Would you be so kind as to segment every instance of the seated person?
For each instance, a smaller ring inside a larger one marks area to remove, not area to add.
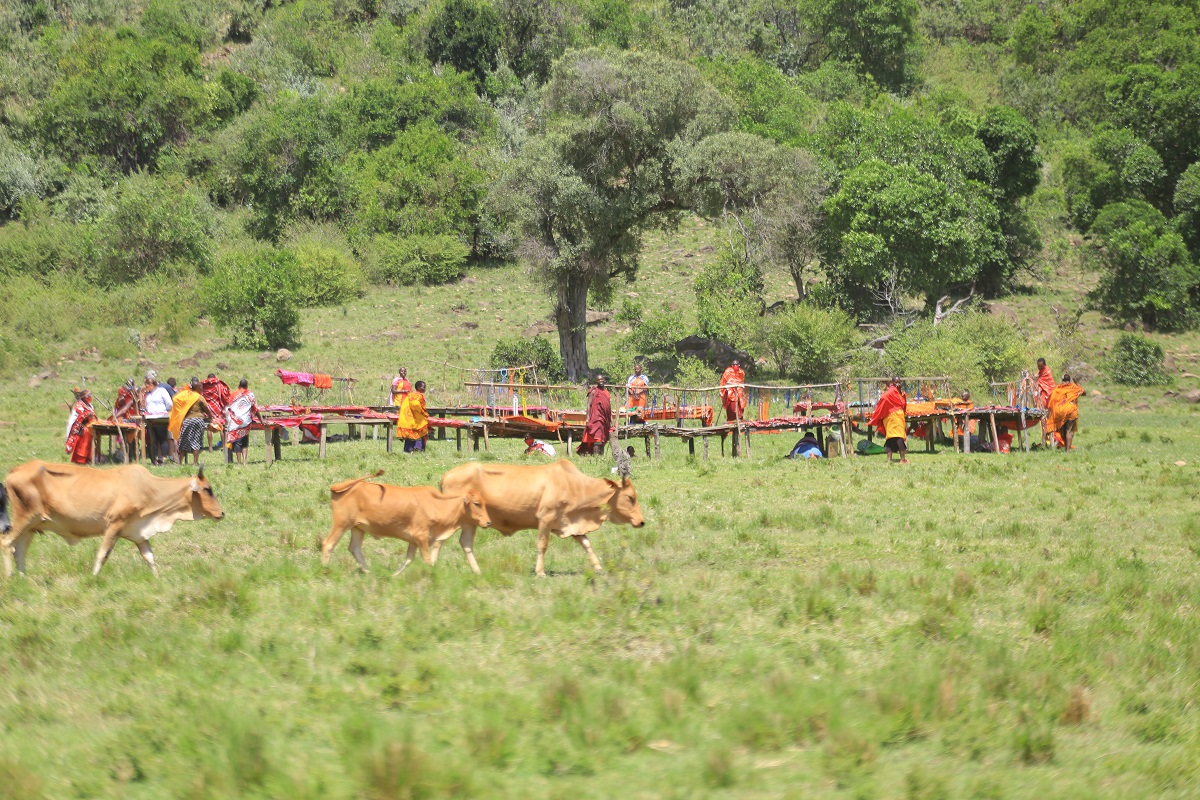
[[[526,446],[525,455],[533,453],[539,453],[554,458],[557,456],[556,450],[553,446],[546,442],[541,440],[536,440],[532,435],[528,435],[523,439]]]
[[[824,455],[813,433],[806,430],[803,436],[793,448],[787,458],[824,458]]]
[[[998,442],[999,452],[1005,454],[1010,453],[1013,440],[1013,437],[1007,427],[1000,426],[998,430]]]

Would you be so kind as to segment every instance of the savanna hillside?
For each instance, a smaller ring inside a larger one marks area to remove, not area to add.
[[[749,350],[782,378],[817,381],[839,373],[948,371],[965,386],[1010,377],[1036,353],[1091,380],[1107,369],[1103,352],[1122,325],[1150,331],[1173,352],[1191,341],[1161,336],[1196,325],[1200,235],[1200,67],[1193,5],[1165,3],[803,3],[447,2],[20,1],[0,10],[0,369],[23,377],[81,351],[107,358],[154,360],[157,346],[204,349],[196,320],[220,326],[218,345],[243,351],[303,342],[300,309],[343,306],[388,285],[438,284],[514,262],[533,276],[520,307],[554,315],[563,372],[575,379],[596,366],[623,371],[634,353],[654,359],[656,375],[700,377],[698,365],[675,363],[672,341],[694,331]],[[690,256],[696,266],[663,297],[628,286],[644,260],[671,256],[655,230],[695,227],[709,221]],[[1004,297],[1016,314],[964,315],[932,330],[936,301]],[[589,360],[583,320],[588,306],[616,311],[619,341]],[[1122,380],[1165,383],[1154,348],[1139,340],[1124,345],[1136,357]]]

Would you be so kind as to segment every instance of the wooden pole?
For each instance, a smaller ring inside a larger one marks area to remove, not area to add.
[[[386,428],[385,437],[386,441],[385,445],[387,453],[392,453],[394,448],[395,430],[395,426],[389,423]]]
[[[968,454],[971,452],[970,443],[970,415],[968,413],[963,415],[962,450],[963,454]]]
[[[734,459],[740,457],[740,424],[735,424],[732,436],[731,455]]]
[[[319,425],[319,447],[318,451],[319,457],[322,460],[326,458],[327,448],[327,423],[323,422]],[[350,428],[352,432],[355,426],[351,425]],[[352,434],[350,438],[353,438]]]
[[[274,461],[274,453],[271,442],[272,434],[272,428],[269,426],[263,428],[264,436],[264,441],[266,453],[266,461],[268,465],[272,464]]]
[[[645,447],[645,454],[648,459],[651,455],[650,441],[648,436],[643,435],[643,439]]]
[[[703,443],[703,460],[706,461],[708,460],[709,438],[706,434],[702,437]]]
[[[456,436],[456,451],[461,452],[462,446],[462,428],[455,428]]]
[[[660,448],[660,434],[657,427],[654,432],[654,455],[655,461],[661,461]]]
[[[994,412],[989,412],[989,419],[993,448],[993,452],[996,454],[1000,454],[996,421]]]
[[[482,423],[483,430],[483,434],[484,450],[487,451],[489,450],[489,438],[488,427],[487,423]]]
[[[694,457],[695,453],[694,441],[694,437],[688,437],[688,445],[689,455]]]
[[[281,442],[280,429],[277,427],[273,427],[271,438],[274,457],[277,460],[281,459]]]
[[[1026,428],[1026,417],[1023,405],[1020,410],[1021,438],[1023,448],[1026,453],[1030,452],[1030,437]]]

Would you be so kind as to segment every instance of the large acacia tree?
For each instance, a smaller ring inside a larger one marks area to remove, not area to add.
[[[669,222],[671,213],[686,207],[687,199],[676,185],[674,163],[705,135],[730,128],[734,121],[733,107],[690,66],[655,54],[592,48],[568,53],[555,64],[545,91],[546,125],[530,138],[495,188],[497,198],[518,219],[524,234],[523,253],[543,278],[554,299],[561,355],[569,379],[580,379],[588,373],[586,318],[589,291],[605,293],[614,279],[635,275],[644,231]]]

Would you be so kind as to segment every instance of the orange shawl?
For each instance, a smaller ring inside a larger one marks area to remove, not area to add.
[[[414,390],[405,395],[400,407],[397,422],[397,435],[401,438],[409,440],[425,439],[429,431],[428,418],[424,394]]]
[[[1078,419],[1078,412],[1077,401],[1084,391],[1080,386],[1074,383],[1066,383],[1056,386],[1050,394],[1047,406],[1046,429],[1047,433],[1052,433],[1060,430],[1065,422]]]
[[[1047,408],[1050,396],[1055,386],[1055,384],[1051,370],[1047,367],[1039,369],[1037,377],[1037,403],[1040,407]]]
[[[747,405],[747,397],[744,385],[731,386],[730,384],[744,384],[745,372],[738,366],[731,365],[724,372],[720,380],[721,388],[720,392],[725,410],[734,413],[740,420]]]
[[[906,410],[907,404],[907,397],[897,386],[889,386],[881,396],[875,408],[872,416],[868,424],[877,429],[880,435],[886,435],[884,420],[892,413],[897,410]]]

